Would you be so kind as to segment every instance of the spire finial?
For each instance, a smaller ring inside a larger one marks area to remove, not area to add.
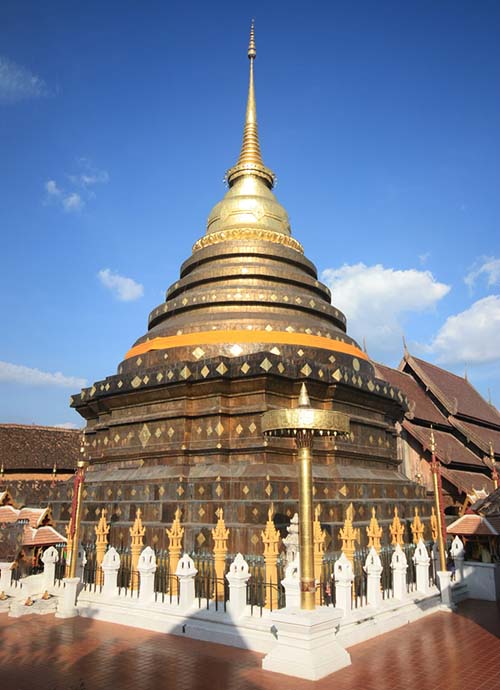
[[[305,383],[302,383],[298,402],[298,407],[304,408],[308,408],[311,406],[309,397],[306,385]]]
[[[432,425],[431,424],[430,443],[430,449],[432,454],[434,454],[436,450],[436,447],[434,433]]]
[[[227,181],[230,187],[240,176],[247,174],[255,175],[263,179],[269,188],[272,188],[274,184],[274,174],[264,165],[261,153],[258,132],[256,106],[254,83],[254,61],[256,57],[256,48],[255,39],[254,20],[252,20],[248,50],[248,56],[250,63],[249,85],[243,139],[240,155],[236,165],[227,172]]]

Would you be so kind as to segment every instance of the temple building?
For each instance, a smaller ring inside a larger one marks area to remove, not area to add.
[[[374,365],[379,375],[404,392],[408,400],[408,407],[401,425],[400,442],[400,456],[403,462],[402,468],[405,475],[426,487],[427,491],[432,492],[432,479],[429,463],[431,455],[430,442],[430,432],[432,428],[436,444],[436,455],[441,464],[441,471],[445,512],[448,516],[463,514],[469,505],[491,493],[495,489],[496,461],[500,459],[500,414],[494,406],[483,399],[468,380],[411,355],[405,347],[404,356],[397,370],[378,364]]]
[[[261,416],[266,410],[295,406],[301,384],[306,380],[312,406],[346,413],[350,419],[350,435],[346,438],[319,439],[315,452],[313,500],[321,509],[321,523],[330,535],[331,548],[338,548],[338,529],[351,502],[356,525],[368,524],[373,505],[382,526],[392,520],[395,506],[401,518],[411,520],[417,507],[425,520],[431,513],[425,487],[403,476],[398,452],[398,430],[409,404],[404,392],[375,369],[367,355],[348,334],[345,315],[332,303],[329,289],[319,281],[316,268],[307,258],[299,241],[293,237],[287,212],[273,193],[275,175],[264,163],[259,144],[254,85],[255,40],[252,30],[248,53],[250,69],[248,97],[241,150],[237,163],[226,172],[227,193],[210,211],[205,235],[196,241],[175,282],[168,288],[165,300],[150,313],[147,332],[134,342],[115,372],[72,397],[71,405],[85,419],[85,454],[90,463],[84,490],[83,540],[94,541],[93,527],[102,508],[107,508],[112,527],[110,543],[127,542],[129,529],[140,507],[149,544],[166,546],[165,527],[171,523],[177,506],[181,509],[186,550],[203,550],[211,545],[211,530],[216,520],[215,511],[222,506],[230,535],[229,552],[256,553],[270,504],[274,504],[276,526],[283,530],[297,509],[298,489],[293,439],[264,439],[261,428]],[[51,500],[56,519],[68,510],[68,490],[55,488]]]

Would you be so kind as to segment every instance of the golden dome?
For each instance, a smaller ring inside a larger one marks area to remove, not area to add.
[[[226,173],[229,189],[224,198],[213,209],[208,218],[206,235],[234,230],[267,231],[290,235],[290,225],[287,213],[271,191],[275,180],[274,173],[264,165],[259,144],[254,86],[253,65],[256,54],[253,23],[252,25],[248,53],[250,61],[249,89],[242,146],[237,164]]]

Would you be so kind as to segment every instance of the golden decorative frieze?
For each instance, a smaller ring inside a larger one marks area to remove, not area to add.
[[[192,250],[194,252],[209,246],[232,240],[241,240],[266,241],[276,243],[304,254],[303,246],[295,238],[276,231],[253,228],[235,228],[216,232],[213,232],[203,236],[193,245]]]

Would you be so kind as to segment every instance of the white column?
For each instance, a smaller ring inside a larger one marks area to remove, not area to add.
[[[296,551],[295,559],[288,564],[285,571],[285,577],[281,582],[285,589],[286,608],[300,608],[300,553]]]
[[[76,576],[79,580],[83,582],[83,578],[84,568],[86,564],[87,560],[85,551],[81,545],[80,545],[78,549],[77,555],[76,572]]]
[[[465,552],[464,545],[458,535],[454,537],[452,542],[450,551],[451,555],[454,560],[455,568],[455,578],[456,582],[461,582],[464,578],[464,564]]]
[[[427,594],[429,590],[429,568],[430,558],[426,547],[421,538],[416,547],[413,558],[416,569],[416,588],[419,593]]]
[[[198,571],[195,567],[193,561],[188,554],[184,554],[178,563],[175,574],[179,579],[179,606],[181,610],[187,610],[192,608],[195,598],[195,584],[194,579]]]
[[[455,608],[453,602],[452,598],[451,581],[451,573],[447,571],[438,571],[437,575],[441,598],[441,602],[444,607],[452,609]]]
[[[104,580],[102,591],[102,595],[107,598],[118,596],[117,577],[120,566],[120,556],[114,547],[110,547],[106,553],[101,564]]]
[[[335,594],[335,608],[340,609],[344,612],[344,616],[348,616],[352,608],[352,584],[354,580],[354,576],[352,564],[343,552],[340,557],[334,564]]]
[[[138,563],[138,570],[140,575],[139,590],[139,600],[144,603],[148,603],[154,600],[154,577],[156,570],[156,559],[155,554],[152,548],[148,546],[141,553]]]
[[[395,600],[402,600],[406,595],[406,576],[408,564],[406,556],[400,545],[397,543],[391,559],[391,564],[393,584],[393,595]]]
[[[12,579],[12,569],[15,563],[11,562],[0,562],[0,593],[3,592],[7,593],[11,587]]]
[[[59,599],[56,617],[61,618],[70,618],[78,615],[77,604],[78,589],[81,584],[79,577],[73,578],[63,578],[64,587],[62,595]]]
[[[382,600],[381,585],[381,575],[383,567],[380,559],[374,547],[371,547],[367,557],[363,568],[367,576],[367,605],[373,606],[377,608],[380,606]]]
[[[247,604],[247,583],[250,577],[248,564],[244,559],[241,553],[238,553],[230,566],[229,571],[225,576],[229,584],[229,601],[227,605],[228,610],[234,619],[241,617],[245,612]]]
[[[55,570],[56,564],[59,560],[59,555],[57,550],[54,546],[50,546],[43,554],[41,559],[44,565],[42,586],[42,590],[46,591],[53,587],[55,578]]]

